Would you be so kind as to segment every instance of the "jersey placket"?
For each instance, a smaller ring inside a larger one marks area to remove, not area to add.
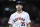
[[[19,16],[20,18],[22,14],[15,14],[18,16],[18,20],[19,20]],[[21,21],[20,22],[19,27],[20,27]],[[18,25],[16,26],[18,27]],[[18,21],[18,22],[19,22],[20,21]]]

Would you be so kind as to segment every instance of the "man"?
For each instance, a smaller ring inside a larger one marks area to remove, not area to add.
[[[24,11],[22,11],[23,6],[21,1],[19,1],[16,3],[16,7],[17,11],[11,15],[8,23],[10,24],[9,27],[30,27],[30,21],[31,23],[30,18],[28,13]]]

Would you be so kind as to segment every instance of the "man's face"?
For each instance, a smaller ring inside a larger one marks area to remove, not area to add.
[[[18,4],[17,3],[16,8],[18,10],[20,10],[24,7],[22,5]]]

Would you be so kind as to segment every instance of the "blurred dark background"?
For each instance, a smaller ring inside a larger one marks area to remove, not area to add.
[[[24,6],[23,10],[29,13],[31,21],[31,27],[40,27],[40,0],[19,0],[23,2],[23,6]],[[20,1],[18,0],[0,0],[0,27],[8,27],[8,21],[10,17],[10,15],[16,11],[15,5],[16,7],[16,1]]]

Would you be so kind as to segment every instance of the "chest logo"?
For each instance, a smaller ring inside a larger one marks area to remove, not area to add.
[[[16,22],[18,19],[24,21],[26,20],[23,18],[19,17],[18,18],[14,18],[16,19],[12,21]]]

